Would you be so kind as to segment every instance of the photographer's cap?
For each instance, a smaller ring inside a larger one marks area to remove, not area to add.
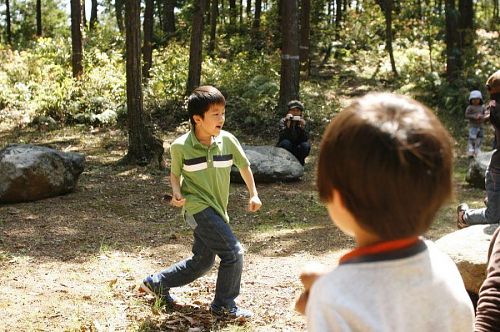
[[[301,112],[304,112],[304,107],[303,103],[297,100],[292,100],[287,104],[288,110],[294,109],[295,108],[300,109]]]
[[[486,83],[486,86],[490,94],[493,94],[500,93],[500,70],[497,70],[496,72],[491,75],[488,79]]]

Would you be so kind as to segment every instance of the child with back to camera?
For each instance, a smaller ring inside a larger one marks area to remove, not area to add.
[[[481,92],[477,90],[470,91],[469,100],[469,104],[465,111],[465,117],[468,121],[469,125],[468,137],[467,150],[467,156],[470,158],[477,156],[480,151],[481,146],[484,135],[484,123],[488,120],[488,116],[485,109],[483,105],[483,100]]]
[[[163,304],[173,303],[175,299],[170,295],[170,289],[188,284],[207,273],[214,264],[216,254],[220,259],[214,299],[210,307],[210,312],[216,316],[250,318],[253,314],[248,310],[238,307],[234,299],[239,295],[243,263],[243,248],[228,224],[229,220],[227,212],[231,165],[237,166],[249,192],[248,210],[255,213],[262,205],[258,196],[249,162],[238,140],[229,132],[222,130],[225,119],[225,99],[219,90],[211,86],[200,86],[188,97],[188,111],[192,127],[190,131],[175,140],[171,146],[171,165],[172,205],[183,208],[182,212],[186,221],[193,229],[194,241],[192,247],[192,257],[177,263],[158,273],[147,276],[140,285],[140,291],[150,293],[158,297]]]
[[[355,101],[334,118],[324,133],[320,149],[317,182],[320,197],[326,204],[330,217],[340,230],[355,239],[356,248],[340,258],[338,267],[325,274],[315,269],[301,275],[305,288],[296,305],[298,311],[306,312],[308,331],[471,331],[473,327],[473,308],[456,265],[430,241],[423,240],[420,236],[428,230],[438,209],[452,194],[452,144],[449,134],[434,114],[423,105],[409,98],[387,93],[367,95]]]

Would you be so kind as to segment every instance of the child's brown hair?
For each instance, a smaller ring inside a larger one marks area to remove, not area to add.
[[[338,190],[347,208],[363,228],[378,235],[382,239],[388,240],[423,234],[429,227],[439,207],[452,195],[452,145],[450,135],[435,115],[425,106],[407,97],[386,93],[373,93],[356,100],[333,119],[323,135],[320,150],[317,181],[320,198],[327,202],[333,199],[333,189]]]

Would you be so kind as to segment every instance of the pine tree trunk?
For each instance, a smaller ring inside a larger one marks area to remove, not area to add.
[[[81,0],[80,4],[81,10],[81,27],[85,29],[87,28],[86,10],[85,1],[86,0]]]
[[[468,69],[472,69],[473,65],[476,60],[476,49],[474,45],[474,40],[476,39],[474,25],[474,17],[473,0],[459,0],[459,7],[460,17],[458,21],[458,27],[460,42],[459,40],[460,52],[462,54],[463,64],[463,68]]]
[[[311,0],[301,0],[300,23],[301,21],[300,32],[300,56],[301,70],[305,73],[305,77],[309,77],[310,57],[309,59],[310,49],[310,22]]]
[[[190,50],[189,65],[188,79],[186,89],[186,94],[190,94],[195,88],[199,86],[201,77],[202,61],[202,47],[203,27],[203,23],[204,15],[206,7],[207,0],[197,0],[193,16]]]
[[[90,26],[90,30],[93,30],[98,21],[98,4],[97,0],[93,0],[91,1],[92,5],[91,7]]]
[[[164,31],[167,35],[169,37],[175,34],[176,30],[175,21],[175,12],[176,0],[167,0],[165,1],[164,10]]]
[[[212,55],[215,49],[216,39],[217,18],[218,16],[218,0],[211,0],[210,28],[210,38],[208,52]]]
[[[445,0],[445,9],[446,31],[446,46],[447,66],[446,70],[448,82],[453,82],[460,77],[461,63],[462,62],[459,44],[458,27],[458,21],[459,15],[456,6],[455,0]]]
[[[83,72],[83,48],[82,44],[81,21],[81,5],[80,0],[71,0],[71,25],[72,47],[72,67],[73,77],[79,78]]]
[[[10,4],[9,0],[5,0],[6,10],[6,25],[7,39],[7,43],[10,45],[12,45],[12,38],[11,23]]]
[[[127,155],[121,161],[121,163],[145,165],[152,161],[159,161],[163,153],[163,148],[161,142],[153,136],[148,127],[143,108],[143,99],[141,71],[141,42],[140,19],[140,0],[126,0],[125,5],[126,37],[126,79],[127,103],[128,147]]]
[[[115,12],[117,24],[118,28],[120,32],[123,32],[125,28],[124,29],[123,12],[123,1],[125,0],[115,0]]]
[[[142,52],[144,61],[143,68],[143,78],[146,79],[150,77],[150,73],[149,72],[152,65],[152,40],[153,36],[154,12],[154,0],[145,0],[145,8],[143,26],[144,40]]]
[[[36,35],[37,37],[41,37],[42,35],[42,15],[41,4],[41,0],[37,0],[36,3],[36,20],[37,30]]]
[[[286,113],[286,106],[289,101],[295,99],[299,99],[299,64],[300,66],[299,47],[298,14],[297,9],[297,1],[293,0],[281,1],[282,6],[281,11],[282,50],[281,59],[280,97],[279,100],[279,110],[282,114]]]

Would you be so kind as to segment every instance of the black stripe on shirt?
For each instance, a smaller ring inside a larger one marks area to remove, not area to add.
[[[214,155],[213,157],[213,161],[227,161],[232,160],[233,156],[232,154],[227,154],[229,155]]]
[[[184,160],[184,164],[187,165],[193,165],[205,163],[207,162],[207,157],[203,156],[205,157],[201,157],[190,159],[188,159]]]

